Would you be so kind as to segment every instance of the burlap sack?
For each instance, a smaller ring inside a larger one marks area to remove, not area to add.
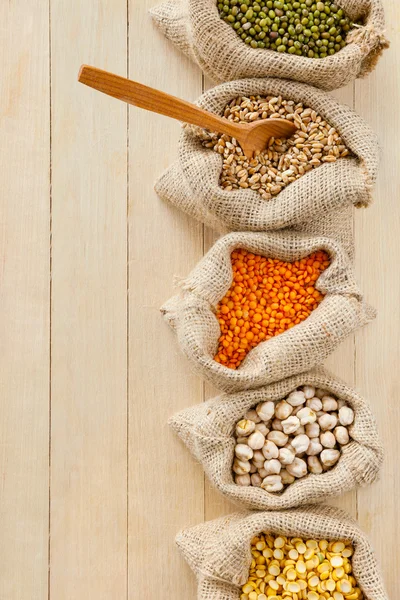
[[[190,407],[174,415],[169,422],[171,426],[187,446],[196,459],[200,462],[212,484],[230,500],[249,509],[268,510],[278,510],[302,505],[320,500],[326,497],[342,494],[358,485],[366,485],[374,482],[377,478],[383,458],[383,450],[378,434],[374,417],[366,401],[354,390],[324,369],[319,368],[252,391],[246,391],[234,394],[224,394],[205,403]],[[342,453],[338,463],[330,470],[319,475],[310,474],[288,486],[279,494],[267,492],[261,488],[240,486],[235,484],[232,473],[235,443],[234,432],[236,424],[250,408],[255,407],[258,403],[270,400],[278,402],[300,385],[310,385],[324,389],[347,402],[354,410],[355,418],[353,425],[349,429],[351,437],[350,443],[342,448]]]
[[[374,318],[376,312],[365,304],[358,288],[346,253],[338,243],[328,238],[312,236],[295,232],[284,231],[261,233],[231,233],[219,239],[188,276],[180,283],[181,293],[168,301],[161,310],[166,320],[175,331],[181,348],[197,372],[210,381],[219,389],[230,392],[259,387],[309,369],[322,362],[348,334]],[[287,261],[294,261],[322,248],[330,255],[331,264],[321,275],[316,284],[317,289],[327,295],[305,321],[252,349],[237,370],[232,370],[214,361],[221,330],[215,314],[216,306],[230,287],[232,279],[231,252],[237,248],[243,248],[258,254]]]
[[[176,536],[176,542],[186,560],[196,575],[198,582],[197,600],[240,600],[240,589],[247,581],[251,560],[250,545],[253,537],[262,532],[268,532],[279,535],[317,539],[340,540],[352,541],[355,550],[352,559],[353,572],[366,600],[389,600],[387,595],[374,552],[366,536],[352,517],[344,511],[330,506],[311,505],[302,508],[277,512],[237,513],[208,522],[183,531]]]
[[[381,0],[339,0],[338,3],[353,21],[363,20],[364,25],[353,29],[348,35],[348,45],[335,54],[322,59],[314,59],[282,53],[267,49],[254,49],[245,44],[233,29],[219,17],[216,0],[168,0],[150,11],[154,21],[167,37],[182,51],[197,64],[210,79],[217,83],[248,77],[280,77],[309,83],[326,90],[331,90],[340,88],[356,78],[365,76],[373,70],[383,50],[389,46],[384,34],[384,14]]]
[[[344,212],[346,216],[352,206],[365,207],[371,202],[373,185],[376,179],[379,159],[379,150],[376,135],[361,117],[329,95],[308,85],[276,79],[248,79],[220,85],[203,94],[198,101],[198,105],[213,113],[222,114],[224,107],[236,96],[265,95],[275,95],[294,100],[312,108],[336,129],[355,157],[342,158],[333,163],[326,163],[307,173],[284,189],[269,201],[263,199],[257,191],[246,189],[225,191],[219,184],[223,158],[211,149],[205,148],[192,128],[183,129],[179,143],[179,159],[161,175],[155,186],[158,195],[198,220],[222,233],[229,231],[259,231],[272,230],[312,223],[310,232],[319,234],[328,214],[333,221],[332,232],[334,238],[335,213]]]

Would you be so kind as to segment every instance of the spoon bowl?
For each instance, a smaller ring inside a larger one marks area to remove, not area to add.
[[[263,151],[267,147],[269,139],[273,137],[277,139],[290,137],[296,132],[297,128],[293,122],[283,119],[266,119],[243,124],[238,123],[238,129],[235,136],[247,158],[252,158],[254,153]]]

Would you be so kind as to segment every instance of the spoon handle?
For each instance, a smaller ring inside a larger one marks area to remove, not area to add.
[[[78,81],[99,91],[138,107],[213,131],[234,136],[238,133],[239,126],[183,100],[155,89],[88,65],[83,65],[79,71]]]

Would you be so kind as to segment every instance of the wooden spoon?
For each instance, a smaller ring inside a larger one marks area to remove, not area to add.
[[[184,122],[199,126],[210,131],[226,134],[237,139],[244,153],[248,158],[252,158],[254,152],[264,150],[270,137],[281,138],[291,137],[297,128],[291,121],[283,119],[271,119],[261,120],[250,123],[236,123],[208,112],[186,101],[149,87],[91,66],[83,65],[79,71],[78,81],[111,96],[141,108],[177,119]]]

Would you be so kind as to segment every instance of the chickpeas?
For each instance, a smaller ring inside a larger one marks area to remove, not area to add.
[[[277,418],[283,420],[287,419],[293,411],[293,407],[290,404],[283,400],[283,401],[279,402],[275,407],[274,412]]]
[[[258,415],[263,421],[267,421],[271,419],[275,411],[275,406],[273,402],[269,401],[261,403],[256,407],[256,411]]]
[[[350,407],[346,406],[342,406],[339,410],[339,420],[341,425],[344,426],[348,426],[352,424],[354,419],[354,413],[352,409]]]
[[[247,419],[243,419],[237,423],[236,428],[236,432],[237,436],[246,436],[251,434],[255,429],[255,422],[251,420]]]
[[[290,416],[282,422],[282,426],[284,434],[290,434],[296,431],[299,427],[301,423],[300,422],[299,418],[296,416]]]
[[[278,475],[267,475],[261,484],[261,488],[262,488],[269,492],[278,492],[282,490],[283,489],[283,485],[281,477]]]
[[[217,317],[222,331],[215,360],[231,369],[237,369],[249,351],[261,342],[266,341],[286,331],[305,320],[323,299],[323,294],[316,289],[315,285],[320,275],[329,265],[329,256],[323,251],[318,251],[305,258],[290,263],[253,254],[243,249],[233,251],[231,258],[233,274],[231,287],[217,306]],[[292,406],[297,406],[290,397],[286,401]],[[303,403],[305,399],[304,392],[299,400]]]
[[[363,600],[363,595],[353,574],[351,558],[354,551],[352,546],[348,541],[306,540],[299,538],[290,538],[267,533],[262,533],[252,539],[251,546],[252,561],[250,566],[248,581],[243,585],[240,600],[280,600],[281,598],[294,599],[320,600],[322,598],[333,598],[333,600]]]
[[[286,469],[289,474],[296,478],[300,478],[304,477],[307,473],[307,464],[303,459],[296,457],[293,462],[289,465],[286,466]]]
[[[340,456],[340,452],[338,450],[334,449],[326,449],[322,451],[320,456],[321,460],[323,466],[328,467],[333,466],[338,460]]]
[[[351,425],[354,421],[354,411],[342,400],[330,395],[324,390],[307,385],[289,392],[286,398],[275,402],[268,400],[261,402],[253,408],[247,411],[245,417],[236,424],[234,435],[236,439],[235,454],[233,465],[234,478],[237,485],[260,487],[269,493],[278,493],[289,485],[311,473],[315,476],[322,474],[334,466],[340,458],[342,447],[348,444],[351,438],[348,426],[338,424],[340,420]],[[332,413],[324,411],[321,399],[325,399],[324,407],[334,409]],[[315,411],[310,406],[316,406],[321,410]]]
[[[273,441],[269,440],[267,440],[264,445],[262,449],[262,453],[266,460],[269,460],[274,458],[278,458],[280,451],[277,446]]]
[[[249,460],[253,458],[254,453],[252,449],[247,445],[243,444],[237,444],[235,448],[235,454],[238,459],[243,461],[244,460]]]
[[[248,444],[252,450],[258,450],[260,449],[264,446],[265,440],[265,436],[259,431],[255,431],[249,436],[248,440]]]

